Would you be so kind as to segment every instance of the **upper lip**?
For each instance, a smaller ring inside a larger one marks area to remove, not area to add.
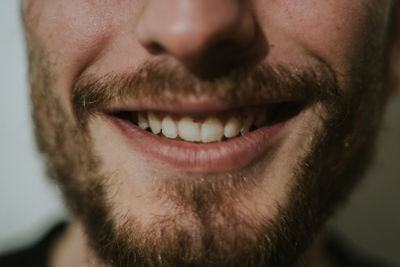
[[[106,113],[110,114],[122,111],[155,111],[171,113],[182,115],[198,115],[209,114],[238,109],[251,106],[268,105],[283,103],[303,103],[307,100],[296,97],[277,97],[271,98],[253,97],[244,98],[237,101],[232,101],[204,96],[200,97],[194,96],[188,96],[180,98],[156,97],[149,97],[137,99],[126,99],[117,103],[113,103],[103,110]]]

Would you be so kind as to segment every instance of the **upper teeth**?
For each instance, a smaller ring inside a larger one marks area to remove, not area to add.
[[[174,139],[178,136],[178,130],[173,120],[170,116],[166,116],[162,121],[161,125],[162,129],[162,133],[165,134],[163,135],[169,138]]]
[[[224,135],[224,126],[218,118],[214,117],[208,117],[201,126],[201,141],[205,143],[210,142],[221,141],[221,140]]]
[[[228,138],[230,138],[234,137],[238,135],[240,130],[240,123],[239,119],[235,117],[231,117],[226,123],[224,129],[224,136]]]
[[[149,123],[148,122],[147,118],[145,118],[140,112],[138,115],[138,123],[139,127],[143,128],[141,129],[146,129],[150,127]]]
[[[151,112],[139,112],[137,117],[138,121],[138,126],[144,129],[150,128],[153,134],[161,134],[165,137],[173,139],[179,138],[186,141],[207,143],[220,141],[224,138],[232,138],[238,136],[239,134],[244,135],[249,132],[251,125],[262,126],[266,121],[266,111],[260,111],[255,116],[255,112],[249,113],[245,115],[231,115],[222,119],[215,116],[210,116],[204,119],[200,120],[187,116],[184,116],[180,118],[173,118],[169,115],[162,115]]]
[[[192,118],[188,117],[183,117],[178,123],[178,131],[179,135],[183,140],[195,142],[197,141],[201,141],[201,133],[200,124],[196,122]]]

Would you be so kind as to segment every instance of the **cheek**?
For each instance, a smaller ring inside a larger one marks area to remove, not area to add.
[[[27,11],[26,20],[29,43],[32,49],[41,50],[50,64],[50,68],[56,84],[57,95],[62,99],[63,104],[69,105],[68,101],[73,83],[76,78],[93,59],[101,52],[118,29],[121,22],[124,1],[116,1],[116,3],[111,3],[112,1],[72,0],[32,0],[30,3],[28,0],[27,6],[31,6]]]
[[[35,3],[31,9],[32,14],[29,18],[36,24],[31,30],[34,34],[35,41],[39,43],[53,59],[52,63],[60,64],[63,58],[77,54],[83,55],[92,51],[108,38],[113,27],[111,20],[113,10],[106,11],[87,1],[75,0],[64,1],[60,0],[40,0]],[[77,58],[76,61],[83,61],[83,58]]]
[[[351,71],[352,65],[367,41],[370,35],[375,33],[371,26],[374,20],[383,20],[379,27],[383,29],[386,27],[384,20],[385,15],[379,10],[374,10],[373,15],[367,5],[371,5],[375,1],[359,0],[355,1],[341,0],[281,0],[279,1],[271,1],[268,7],[259,2],[257,9],[266,36],[271,47],[270,52],[270,57],[279,62],[282,58],[289,57],[288,61],[292,61],[300,54],[304,55],[310,61],[312,58],[326,62],[337,73],[346,75]],[[382,1],[377,7],[383,10],[390,5],[381,3],[387,1]]]
[[[368,26],[370,18],[366,8],[360,1],[331,0],[325,1],[306,0],[302,1],[302,5],[295,5],[299,7],[295,11],[293,6],[285,9],[291,25],[298,25],[298,27],[292,27],[291,35],[312,54],[316,55],[323,59],[331,61],[335,59],[342,61],[351,58],[353,53],[357,52],[364,39],[365,30]],[[346,62],[336,62],[341,65]]]

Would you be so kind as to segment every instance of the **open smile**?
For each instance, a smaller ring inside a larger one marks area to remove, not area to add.
[[[129,146],[151,160],[189,172],[206,173],[231,171],[235,169],[242,168],[251,163],[266,153],[280,138],[282,129],[304,109],[306,105],[304,101],[292,101],[259,105],[222,110],[217,112],[196,110],[195,113],[174,112],[169,109],[163,112],[161,108],[146,110],[141,107],[137,110],[123,108],[104,113],[107,120],[112,122]]]

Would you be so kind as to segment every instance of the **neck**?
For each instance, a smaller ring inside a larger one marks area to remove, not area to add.
[[[50,267],[68,267],[72,266],[81,267],[111,267],[101,262],[89,246],[82,225],[76,221],[73,221],[68,227],[64,234],[61,236],[52,249],[50,256]],[[297,263],[294,267],[309,267],[313,266],[326,267],[334,267],[335,265],[330,262],[323,245],[324,237],[322,233],[314,242],[310,248],[302,255]]]
[[[77,220],[72,220],[67,229],[55,244],[50,254],[49,265],[51,267],[68,267],[72,266],[81,267],[110,267],[100,262],[95,255],[90,247],[82,226]]]
[[[299,259],[299,260],[295,266],[296,267],[311,267],[315,266],[328,267],[337,267],[332,261],[328,255],[324,244],[325,238],[325,234],[321,233],[314,241],[312,245],[310,247]]]

